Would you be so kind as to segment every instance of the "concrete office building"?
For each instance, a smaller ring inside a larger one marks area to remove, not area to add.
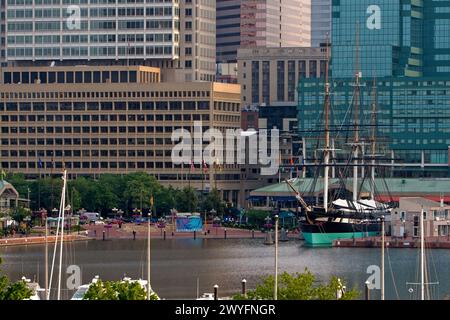
[[[70,177],[85,176],[95,177],[104,173],[123,174],[138,171],[145,171],[153,175],[163,184],[178,187],[190,185],[200,190],[206,190],[216,187],[220,190],[224,199],[238,205],[244,206],[246,190],[238,165],[222,165],[219,171],[210,165],[203,181],[203,172],[200,164],[196,164],[195,172],[190,172],[190,162],[180,166],[171,162],[171,151],[175,143],[170,140],[174,129],[183,128],[193,133],[193,121],[202,121],[203,129],[214,128],[221,130],[240,128],[240,89],[238,85],[223,84],[210,82],[170,83],[160,82],[160,69],[141,66],[88,66],[82,67],[56,66],[52,67],[6,67],[1,70],[0,81],[0,142],[1,168],[10,172],[21,172],[28,178],[35,178],[40,174],[59,175],[63,166],[68,169]],[[42,168],[38,168],[41,159]]]
[[[253,47],[311,47],[311,0],[217,0],[217,73],[219,81],[228,82],[236,82],[237,72],[238,49]]]
[[[140,1],[122,0],[6,0],[3,22],[6,30],[4,36],[6,50],[2,59],[8,65],[48,65],[52,60],[58,65],[100,64],[145,65],[162,68],[162,77],[169,81],[210,81],[214,79],[215,71],[215,0],[183,0],[179,1],[159,0]]]
[[[324,74],[325,70],[326,48],[307,48],[294,47],[290,48],[242,48],[238,50],[238,83],[242,85],[242,100],[244,105],[288,105],[297,106],[297,87],[300,79],[309,78],[319,78]]]

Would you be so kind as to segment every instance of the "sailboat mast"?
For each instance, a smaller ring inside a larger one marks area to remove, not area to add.
[[[147,225],[147,239],[148,237],[147,246],[147,300],[151,300],[151,288],[150,279],[151,273],[150,258],[151,250],[150,252],[151,246],[151,221],[153,206],[153,194],[151,197],[151,207],[149,211]]]
[[[48,275],[48,216],[46,212],[45,221],[45,258],[44,256],[45,262],[45,294],[46,300],[49,300]]]
[[[57,296],[57,300],[61,300],[61,288],[62,266],[62,262],[64,234],[64,220],[65,206],[66,186],[67,170],[64,170],[63,177],[63,186],[61,200],[60,208],[61,216],[61,235],[60,248],[59,265],[58,286]]]
[[[423,207],[422,207],[420,215],[420,228],[421,242],[420,253],[421,259],[420,257],[421,267],[420,265],[421,273],[421,300],[425,300],[425,271],[424,250],[424,216],[424,212]]]
[[[326,70],[325,93],[325,106],[324,104],[325,112],[325,137],[324,160],[324,206],[325,212],[328,212],[328,203],[329,181],[329,174],[330,150],[330,133],[329,124],[330,102],[330,93],[329,72],[329,68],[330,52],[329,54],[330,46],[329,41],[327,41],[327,49]]]
[[[356,52],[355,75],[355,80],[354,103],[354,128],[355,132],[354,135],[353,158],[354,158],[353,165],[354,163],[353,170],[353,201],[357,202],[358,194],[358,169],[359,137],[359,104],[358,106],[359,98],[359,89],[360,85],[359,80],[360,80],[359,67],[359,24],[356,30]]]

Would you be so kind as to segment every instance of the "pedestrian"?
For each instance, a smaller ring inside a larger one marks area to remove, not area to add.
[[[133,240],[135,240],[136,236],[136,232],[137,231],[133,230]]]
[[[96,237],[97,236],[96,229],[94,229],[94,236]]]

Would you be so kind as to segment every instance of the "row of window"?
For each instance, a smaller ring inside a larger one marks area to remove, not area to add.
[[[48,162],[43,163],[43,167],[48,169],[55,168],[59,169],[64,167],[68,169],[114,169],[151,169],[155,168],[164,169],[162,168],[171,169],[178,169],[182,168],[182,165],[174,164],[171,162],[164,162],[158,161],[154,162],[130,161],[108,162],[104,161],[100,162],[96,161],[88,162],[90,161],[55,161],[54,163]],[[23,161],[17,162],[7,162],[4,161],[0,163],[4,169],[39,169],[39,162],[27,162]],[[214,176],[216,180],[239,180],[240,178],[239,174],[218,174]],[[208,174],[203,175],[201,174],[190,174],[190,180],[209,180]],[[180,176],[174,175],[171,180],[185,180]],[[190,165],[184,165],[184,170],[189,170]],[[197,168],[197,172],[202,169]]]
[[[25,146],[46,146],[59,145],[63,146],[74,145],[82,145],[86,146],[93,145],[102,145],[106,146],[110,145],[114,146],[121,145],[123,146],[144,145],[152,146],[156,144],[169,146],[171,147],[176,143],[171,142],[171,138],[54,138],[56,139],[50,138],[13,138],[9,139],[3,137],[0,141],[2,146],[18,146],[16,145]]]
[[[20,5],[30,6],[34,4],[37,5],[50,5],[71,4],[121,4],[121,3],[125,4],[144,3],[167,4],[172,5],[174,1],[172,0],[7,0],[8,6],[22,6]],[[185,2],[189,2],[192,0],[188,0]],[[176,0],[175,3],[178,3],[178,0]]]
[[[190,126],[155,126],[141,126],[137,127],[131,126],[113,126],[109,127],[105,126],[99,127],[95,126],[75,127],[66,126],[64,127],[1,127],[0,131],[3,135],[10,134],[14,135],[18,133],[25,134],[45,133],[46,134],[77,134],[82,133],[87,134],[91,133],[95,134],[99,133],[108,134],[137,133],[151,133],[155,132],[160,133],[170,133],[178,129],[183,129],[192,131]],[[197,115],[197,119],[192,120],[205,121],[209,121],[209,115],[204,115],[201,117]],[[188,115],[184,121],[191,121],[190,115]],[[205,126],[201,128],[206,131],[209,127]]]
[[[104,56],[118,56],[127,58],[130,56],[142,55],[153,56],[179,54],[179,47],[173,48],[172,45],[146,46],[119,46],[97,47],[92,46],[74,47],[34,47],[34,56],[39,57],[58,57],[62,54],[65,57],[69,57]],[[33,56],[33,48],[29,47],[19,47],[15,48],[7,48],[7,55],[10,57],[29,57]]]
[[[60,44],[62,38],[62,43],[116,43],[116,39],[119,42],[144,42],[144,38],[146,42],[166,42],[179,41],[179,34],[172,35],[172,33],[153,33],[149,34],[89,34],[80,34],[82,35],[75,34],[59,36],[61,35],[38,35],[34,36],[34,44]],[[21,44],[33,44],[33,36],[29,35],[17,35],[13,36],[8,36],[7,41],[8,45]]]
[[[126,8],[122,7],[117,8],[109,7],[103,8],[100,7],[96,8],[80,8],[80,17],[113,17],[136,16],[147,16],[168,16],[172,17],[173,12],[172,7],[129,7]],[[71,15],[71,10],[68,8],[38,8],[34,9],[9,9],[7,12],[8,19],[16,19],[33,18],[33,10],[35,18],[58,18],[63,17],[65,18]],[[175,11],[175,16],[179,16],[179,10],[178,7]]]
[[[0,111],[65,111],[91,111],[102,110],[112,111],[110,110],[124,111],[128,110],[133,111],[143,110],[149,111],[154,110],[163,111],[191,111],[200,110],[205,111],[210,110],[210,101],[174,101],[170,103],[166,101],[148,102],[142,102],[137,101],[131,102],[119,102],[104,102],[100,103],[96,102],[64,102],[60,103],[52,102],[47,102],[44,110],[44,103],[16,103],[12,102],[4,103],[0,103]],[[238,111],[238,106],[235,104],[228,104],[222,109],[229,111]]]
[[[0,118],[1,122],[8,123],[11,125],[16,122],[20,122],[20,124],[25,125],[27,121],[30,122],[44,122],[48,124],[53,121],[58,122],[95,122],[88,124],[92,127],[96,122],[109,122],[109,126],[114,125],[114,121],[124,122],[122,123],[138,121],[136,122],[165,121],[190,121],[191,119],[195,121],[200,120],[205,120],[209,121],[209,114],[202,114],[196,113],[194,114],[168,114],[164,115],[158,114],[136,114],[122,114],[118,115],[112,114],[91,115],[87,114],[81,115],[36,115],[32,114],[27,116],[25,115],[2,115]],[[25,128],[24,126],[19,128]]]

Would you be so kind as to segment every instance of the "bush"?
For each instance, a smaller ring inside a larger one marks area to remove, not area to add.
[[[332,277],[328,283],[324,284],[317,284],[315,277],[309,270],[305,269],[304,273],[289,274],[285,272],[279,276],[278,283],[278,292],[277,296],[278,300],[336,300],[336,294],[346,283],[341,283],[337,277]],[[259,285],[257,285],[256,289],[248,292],[247,297],[238,294],[233,297],[234,300],[273,300],[274,282],[274,276],[265,276]],[[358,298],[360,294],[357,290],[353,289],[345,292],[339,300],[353,300]]]

